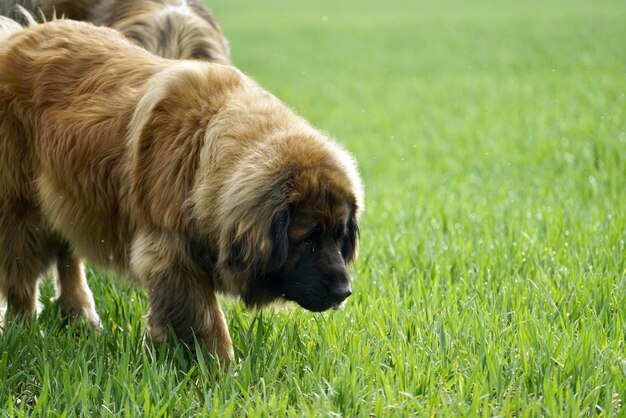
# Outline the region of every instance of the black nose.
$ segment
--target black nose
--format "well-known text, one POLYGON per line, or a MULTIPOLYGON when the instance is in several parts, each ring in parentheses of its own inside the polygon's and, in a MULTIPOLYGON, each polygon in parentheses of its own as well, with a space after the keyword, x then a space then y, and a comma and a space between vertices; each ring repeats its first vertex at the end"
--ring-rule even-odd
POLYGON ((338 284, 331 289, 331 295, 334 300, 341 302, 348 298, 352 294, 351 287, 349 282, 344 282, 338 284))

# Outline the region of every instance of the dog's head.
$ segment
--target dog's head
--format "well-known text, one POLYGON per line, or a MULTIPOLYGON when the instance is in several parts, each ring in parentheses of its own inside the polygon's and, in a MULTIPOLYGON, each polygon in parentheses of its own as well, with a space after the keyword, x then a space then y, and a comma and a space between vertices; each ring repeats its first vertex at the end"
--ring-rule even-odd
POLYGON ((147 1, 127 2, 110 18, 109 25, 124 34, 128 39, 152 53, 170 59, 191 59, 204 60, 224 64, 230 64, 229 50, 227 41, 223 36, 216 20, 210 12, 201 1, 191 0, 174 5, 167 2, 147 1))
POLYGON ((353 158, 340 147, 328 140, 320 141, 313 138, 295 138, 272 148, 267 155, 254 155, 255 161, 243 161, 228 188, 229 192, 222 202, 222 216, 219 221, 225 221, 220 244, 220 268, 241 283, 241 295, 247 304, 258 307, 278 299, 291 300, 311 311, 319 311, 339 307, 351 293, 350 281, 346 269, 356 255, 359 236, 358 221, 363 203, 362 187, 353 158))
POLYGON ((351 293, 351 284, 345 267, 354 259, 359 233, 354 203, 349 197, 327 190, 320 195, 316 193, 291 208, 283 210, 274 220, 270 233, 274 239, 272 255, 266 274, 254 278, 258 293, 266 286, 285 299, 293 301, 310 311, 321 311, 331 308, 338 308, 351 293))

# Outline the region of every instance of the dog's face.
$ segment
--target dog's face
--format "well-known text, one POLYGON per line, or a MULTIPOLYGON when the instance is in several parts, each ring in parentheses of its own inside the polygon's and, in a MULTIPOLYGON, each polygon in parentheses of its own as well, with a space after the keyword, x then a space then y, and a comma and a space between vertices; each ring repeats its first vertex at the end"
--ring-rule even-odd
POLYGON ((160 10, 149 10, 140 12, 130 9, 126 11, 124 16, 115 21, 111 26, 125 35, 128 39, 152 53, 170 59, 187 59, 204 60, 224 64, 229 64, 229 54, 227 42, 222 35, 217 23, 208 20, 198 15, 186 6, 177 8, 160 10))
POLYGON ((305 309, 317 312, 332 308, 338 308, 351 293, 350 281, 346 269, 353 256, 358 232, 353 209, 346 202, 322 211, 311 205, 296 207, 293 211, 288 229, 288 248, 286 260, 276 272, 275 277, 277 288, 283 298, 296 302, 305 309))
POLYGON ((277 213, 272 222, 269 234, 272 238, 272 254, 265 272, 254 279, 249 297, 250 304, 261 305, 274 299, 282 299, 295 302, 305 309, 316 312, 339 307, 352 294, 347 268, 355 256, 359 232, 354 201, 349 197, 327 190, 322 193, 315 193, 303 201, 293 204, 277 213))

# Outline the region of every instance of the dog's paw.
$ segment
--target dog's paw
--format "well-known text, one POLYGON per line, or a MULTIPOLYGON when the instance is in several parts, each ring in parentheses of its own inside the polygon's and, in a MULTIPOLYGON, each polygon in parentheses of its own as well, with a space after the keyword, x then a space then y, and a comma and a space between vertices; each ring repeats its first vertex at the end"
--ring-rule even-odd
POLYGON ((54 303, 58 304, 60 313, 63 318, 71 320, 85 320, 92 328, 98 332, 102 331, 102 325, 99 316, 93 307, 84 307, 69 301, 65 301, 58 298, 51 299, 54 303))

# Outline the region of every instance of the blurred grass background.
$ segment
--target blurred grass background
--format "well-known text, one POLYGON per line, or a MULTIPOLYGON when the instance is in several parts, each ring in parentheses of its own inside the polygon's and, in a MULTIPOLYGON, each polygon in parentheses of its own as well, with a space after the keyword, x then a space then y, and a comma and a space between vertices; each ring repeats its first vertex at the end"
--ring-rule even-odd
POLYGON ((143 341, 141 316, 147 311, 145 294, 104 280, 93 271, 89 278, 106 331, 94 337, 77 325, 64 326, 48 302, 40 319, 29 327, 10 325, 0 340, 0 411, 6 415, 247 416, 534 416, 623 415, 626 396, 626 270, 626 191, 626 3, 622 1, 408 1, 404 0, 284 1, 215 0, 210 5, 230 41, 235 64, 315 124, 335 137, 356 155, 366 184, 367 208, 362 224, 361 254, 353 271, 354 293, 343 311, 317 315, 298 309, 254 315, 234 302, 224 303, 239 363, 217 380, 212 360, 189 359, 179 344, 153 346, 143 341))

